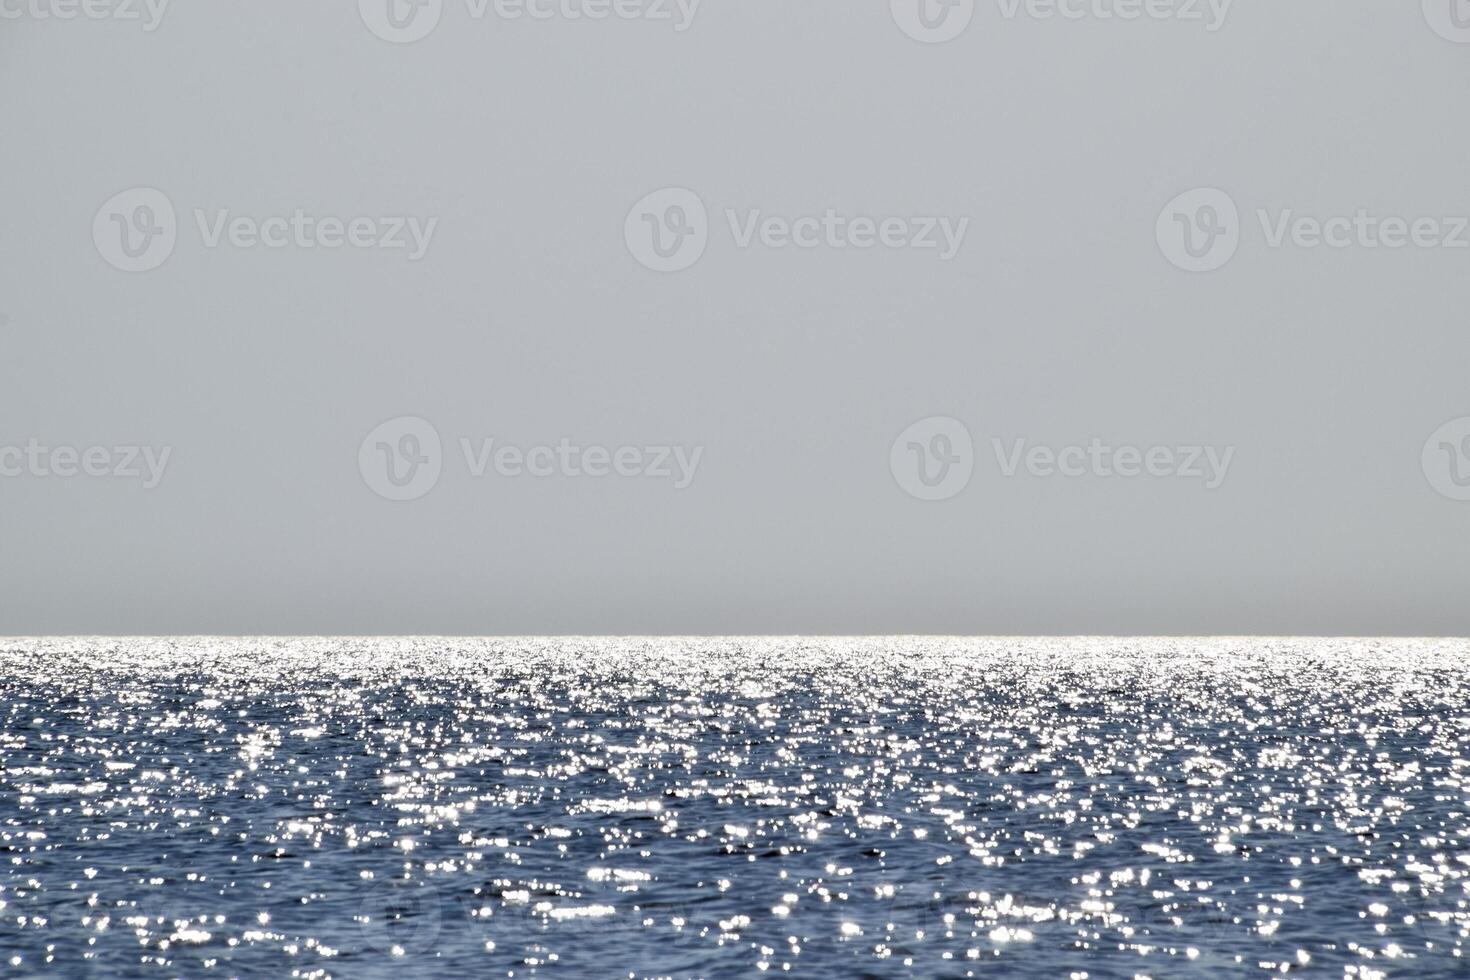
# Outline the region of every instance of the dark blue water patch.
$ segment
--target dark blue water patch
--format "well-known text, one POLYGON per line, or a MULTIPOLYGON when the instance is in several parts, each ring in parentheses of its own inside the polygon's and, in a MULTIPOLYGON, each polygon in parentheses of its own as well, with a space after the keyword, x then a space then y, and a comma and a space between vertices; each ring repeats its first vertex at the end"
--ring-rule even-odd
POLYGON ((1207 975, 1465 976, 1470 851, 1466 849, 1470 644, 1448 642, 991 640, 596 641, 266 640, 1 641, 0 972, 16 976, 746 976, 1207 975))

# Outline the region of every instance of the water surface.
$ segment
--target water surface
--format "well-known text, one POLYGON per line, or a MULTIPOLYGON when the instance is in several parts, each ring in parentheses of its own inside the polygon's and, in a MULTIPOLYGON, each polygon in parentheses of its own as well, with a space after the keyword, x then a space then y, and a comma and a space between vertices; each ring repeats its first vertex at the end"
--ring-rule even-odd
POLYGON ((1470 924, 1466 791, 1470 770, 1470 643, 1440 641, 1165 640, 0 640, 0 973, 19 976, 742 976, 1222 976, 1463 977, 1470 924))

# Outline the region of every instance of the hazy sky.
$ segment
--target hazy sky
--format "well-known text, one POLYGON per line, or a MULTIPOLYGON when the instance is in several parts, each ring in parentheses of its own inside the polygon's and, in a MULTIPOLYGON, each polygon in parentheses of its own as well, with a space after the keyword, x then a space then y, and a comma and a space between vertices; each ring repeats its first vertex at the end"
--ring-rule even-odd
POLYGON ((740 0, 499 3, 355 3, 137 4, 144 21, 40 19, 46 0, 0 24, 0 633, 1163 633, 1470 634, 1470 127, 1470 31, 1453 20, 1454 2, 1164 3, 1129 21, 1116 0, 1049 6, 991 0, 947 10, 934 0, 740 0))

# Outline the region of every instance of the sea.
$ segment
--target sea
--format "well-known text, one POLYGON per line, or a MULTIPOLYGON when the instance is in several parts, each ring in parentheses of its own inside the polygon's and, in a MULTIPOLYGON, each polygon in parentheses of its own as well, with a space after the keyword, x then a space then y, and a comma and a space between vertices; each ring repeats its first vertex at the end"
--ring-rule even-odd
POLYGON ((196 638, 0 639, 0 975, 22 977, 960 977, 1136 978, 1282 976, 1360 978, 1470 977, 1470 644, 1462 640, 957 638, 692 639, 196 638))

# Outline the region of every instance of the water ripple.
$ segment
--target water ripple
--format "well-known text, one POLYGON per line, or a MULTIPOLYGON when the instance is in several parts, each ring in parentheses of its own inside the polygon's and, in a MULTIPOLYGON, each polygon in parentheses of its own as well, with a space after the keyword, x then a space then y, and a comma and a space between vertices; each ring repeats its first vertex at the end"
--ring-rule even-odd
POLYGON ((727 976, 765 971, 797 975, 956 976, 1018 972, 1079 978, 1248 975, 1463 976, 1470 923, 1466 789, 1470 771, 1470 644, 1454 641, 1157 640, 194 640, 0 640, 0 853, 0 971, 12 975, 394 977, 405 975, 727 976))

